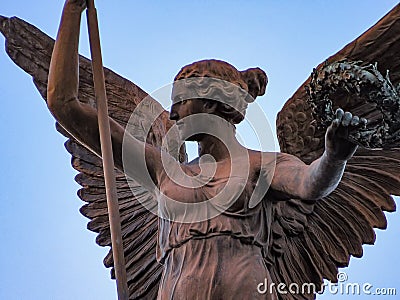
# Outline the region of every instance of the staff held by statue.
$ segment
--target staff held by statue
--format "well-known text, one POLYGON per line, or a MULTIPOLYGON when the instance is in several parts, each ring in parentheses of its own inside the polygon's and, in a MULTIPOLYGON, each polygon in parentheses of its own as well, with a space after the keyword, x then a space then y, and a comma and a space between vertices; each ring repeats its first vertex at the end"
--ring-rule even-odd
POLYGON ((93 78, 98 114, 98 119, 104 175, 106 189, 107 203, 111 236, 115 273, 117 285, 118 300, 128 300, 128 289, 122 238, 118 199, 115 179, 114 162, 112 148, 110 128, 104 74, 98 25, 97 12, 95 7, 94 0, 87 0, 87 20, 92 61, 93 78))

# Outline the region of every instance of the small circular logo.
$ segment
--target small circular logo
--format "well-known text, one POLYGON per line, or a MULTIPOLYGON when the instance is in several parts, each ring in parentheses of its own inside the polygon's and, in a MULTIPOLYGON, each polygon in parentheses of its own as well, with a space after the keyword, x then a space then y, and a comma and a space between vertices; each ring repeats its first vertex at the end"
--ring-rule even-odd
POLYGON ((339 272, 337 275, 338 282, 344 282, 348 280, 348 275, 344 272, 339 272))

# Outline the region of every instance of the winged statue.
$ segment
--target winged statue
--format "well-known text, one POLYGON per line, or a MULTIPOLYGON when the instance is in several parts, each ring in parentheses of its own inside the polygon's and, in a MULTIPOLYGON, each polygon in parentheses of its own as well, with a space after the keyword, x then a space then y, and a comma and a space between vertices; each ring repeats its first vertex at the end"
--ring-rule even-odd
MULTIPOLYGON (((137 171, 127 171, 122 162, 121 134, 131 126, 132 115, 139 122, 129 132, 132 145, 143 144, 151 181, 171 197, 209 200, 228 179, 212 177, 202 187, 190 189, 178 188, 158 166, 159 157, 164 150, 163 140, 184 117, 197 112, 220 116, 224 135, 243 119, 247 105, 264 92, 268 80, 264 72, 257 68, 239 71, 226 62, 211 60, 196 62, 184 67, 175 78, 176 83, 183 81, 183 86, 196 85, 196 94, 181 99, 178 85, 174 86, 173 103, 170 113, 137 85, 104 67, 110 120, 116 154, 116 180, 129 294, 129 299, 218 299, 232 295, 255 299, 316 299, 315 291, 261 295, 257 291, 258 275, 274 283, 322 286, 324 279, 337 283, 338 268, 347 267, 351 257, 362 257, 362 245, 375 243, 374 228, 387 229, 385 212, 394 212, 397 206, 392 196, 400 195, 400 24, 400 3, 384 17, 359 37, 316 67, 310 76, 287 101, 277 116, 276 124, 280 153, 267 154, 249 150, 251 178, 242 187, 236 202, 227 206, 222 212, 205 220, 190 219, 193 215, 187 212, 174 211, 175 206, 167 204, 160 208, 160 197, 138 178, 137 171), (191 103, 191 98, 210 99, 221 93, 221 86, 230 85, 228 95, 232 89, 247 93, 244 106, 207 100, 191 103), (254 205, 249 202, 248 190, 255 189, 262 175, 269 181, 267 190, 254 205), (227 289, 223 277, 233 270, 237 271, 231 281, 240 283, 227 289), (177 222, 170 215, 190 215, 188 221, 177 222), (270 158, 274 160, 274 169, 268 169, 270 158), (266 160, 266 170, 259 166, 261 160, 266 160), (230 265, 224 265, 224 257, 229 257, 230 265), (213 78, 226 83, 213 82, 213 78)), ((97 234, 96 243, 103 247, 112 247, 103 170, 95 124, 91 126, 96 110, 91 61, 77 54, 77 31, 82 10, 77 1, 66 0, 57 42, 32 25, 16 17, 9 18, 0 16, 0 30, 5 37, 7 54, 19 67, 32 76, 35 85, 57 120, 57 130, 68 139, 64 145, 72 157, 72 167, 80 173, 74 178, 82 187, 77 193, 85 203, 79 211, 89 220, 87 228, 97 234), (63 62, 61 57, 70 55, 70 60, 63 62)), ((199 160, 188 162, 183 144, 172 139, 167 152, 189 176, 198 176, 199 160)), ((223 151, 212 152, 212 142, 202 136, 195 138, 200 144, 200 153, 213 154, 220 167, 216 172, 224 173, 226 168, 223 151)), ((112 249, 104 259, 104 265, 111 270, 111 277, 115 278, 112 249)))

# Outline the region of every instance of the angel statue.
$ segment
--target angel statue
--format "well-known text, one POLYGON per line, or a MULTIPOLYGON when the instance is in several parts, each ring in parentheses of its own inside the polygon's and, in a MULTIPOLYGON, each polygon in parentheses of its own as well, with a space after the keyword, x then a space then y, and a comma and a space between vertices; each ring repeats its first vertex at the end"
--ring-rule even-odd
MULTIPOLYGON (((229 63, 218 60, 202 60, 184 66, 174 78, 171 108, 168 112, 133 83, 104 68, 109 105, 111 130, 125 258, 130 299, 314 299, 318 290, 283 290, 276 287, 310 284, 320 288, 324 279, 337 282, 338 268, 348 266, 351 256, 362 257, 362 244, 373 244, 375 240, 374 228, 386 229, 385 211, 395 211, 395 203, 391 195, 400 195, 400 100, 396 86, 400 81, 400 34, 400 4, 363 35, 315 68, 311 76, 284 105, 277 118, 277 133, 281 152, 264 152, 247 149, 239 143, 235 135, 235 125, 244 120, 247 107, 256 97, 264 94, 268 80, 264 71, 257 67, 239 71, 229 63), (195 141, 199 144, 199 157, 188 163, 182 143, 186 140, 195 141), (132 116, 140 122, 129 129, 132 116), (265 283, 269 288, 260 292, 260 283, 265 283), (380 73, 390 70, 390 78, 380 73)), ((75 178, 82 187, 78 194, 85 203, 80 212, 90 219, 88 229, 98 233, 96 242, 101 246, 111 246, 111 241, 101 160, 101 152, 90 61, 78 54, 78 48, 81 14, 86 6, 86 0, 66 0, 58 33, 55 43, 39 30, 19 19, 1 17, 1 30, 7 40, 7 52, 17 65, 33 76, 34 82, 57 121, 57 129, 68 138, 66 148, 72 156, 72 165, 80 174, 75 178)), ((114 269, 111 249, 104 261, 105 266, 114 269)))

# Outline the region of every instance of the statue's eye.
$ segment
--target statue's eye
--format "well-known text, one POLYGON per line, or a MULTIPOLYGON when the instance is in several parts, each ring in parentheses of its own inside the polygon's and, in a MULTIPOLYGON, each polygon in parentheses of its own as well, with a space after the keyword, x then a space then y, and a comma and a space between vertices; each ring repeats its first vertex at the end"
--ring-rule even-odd
POLYGON ((181 100, 180 103, 183 105, 187 103, 187 102, 186 98, 185 100, 181 100))

